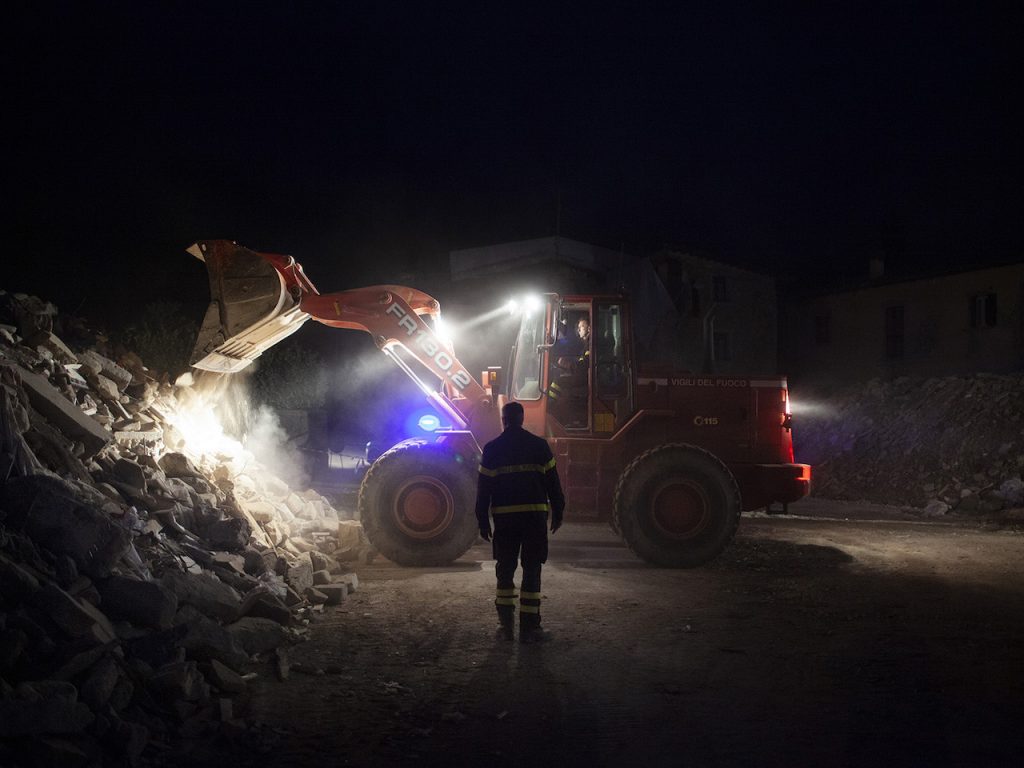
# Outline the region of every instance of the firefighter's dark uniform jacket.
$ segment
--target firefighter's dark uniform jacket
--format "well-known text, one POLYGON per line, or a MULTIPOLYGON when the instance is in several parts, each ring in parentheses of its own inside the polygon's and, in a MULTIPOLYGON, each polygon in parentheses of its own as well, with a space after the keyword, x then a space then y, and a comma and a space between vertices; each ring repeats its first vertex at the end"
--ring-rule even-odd
POLYGON ((565 502, 552 453, 546 441, 517 426, 509 426, 499 437, 485 445, 479 470, 478 493, 475 511, 481 530, 489 526, 488 512, 494 515, 493 550, 497 583, 495 605, 503 625, 510 628, 515 606, 516 591, 513 579, 520 555, 523 569, 522 586, 519 601, 521 628, 539 629, 540 616, 542 564, 547 560, 547 521, 549 512, 553 523, 561 523, 565 502))
POLYGON ((501 516, 526 512, 539 513, 546 517, 550 511, 552 522, 561 522, 565 504, 553 456, 547 441, 517 426, 509 426, 500 436, 485 445, 479 471, 478 494, 475 513, 481 527, 488 525, 488 511, 494 515, 496 526, 501 516))

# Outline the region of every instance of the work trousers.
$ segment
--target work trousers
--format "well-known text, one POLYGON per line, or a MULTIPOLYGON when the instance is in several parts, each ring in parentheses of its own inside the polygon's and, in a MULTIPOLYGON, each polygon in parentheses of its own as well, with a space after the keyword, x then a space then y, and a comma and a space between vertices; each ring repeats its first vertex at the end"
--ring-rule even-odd
POLYGON ((514 579, 517 563, 521 561, 523 572, 519 597, 520 623, 524 626, 538 626, 540 622, 541 572, 548 555, 547 526, 547 513, 537 511, 498 514, 494 516, 494 525, 492 549, 496 564, 496 606, 502 623, 511 622, 515 608, 515 586, 514 579))

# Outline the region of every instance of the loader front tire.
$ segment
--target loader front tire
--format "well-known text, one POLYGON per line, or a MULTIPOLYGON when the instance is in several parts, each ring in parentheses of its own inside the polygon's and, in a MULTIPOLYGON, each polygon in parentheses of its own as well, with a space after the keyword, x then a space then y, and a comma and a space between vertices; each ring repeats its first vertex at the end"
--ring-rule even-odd
POLYGON ((738 527, 741 509, 740 492, 732 473, 717 457, 703 449, 687 444, 665 444, 642 453, 627 466, 617 482, 613 504, 613 524, 631 550, 647 562, 663 567, 684 568, 699 566, 715 558, 732 539, 738 527))
POLYGON ((367 471, 360 488, 358 506, 363 528, 370 542, 382 556, 400 565, 417 567, 446 565, 459 558, 476 540, 478 529, 474 514, 475 480, 465 461, 440 444, 410 442, 398 445, 381 455, 367 471))

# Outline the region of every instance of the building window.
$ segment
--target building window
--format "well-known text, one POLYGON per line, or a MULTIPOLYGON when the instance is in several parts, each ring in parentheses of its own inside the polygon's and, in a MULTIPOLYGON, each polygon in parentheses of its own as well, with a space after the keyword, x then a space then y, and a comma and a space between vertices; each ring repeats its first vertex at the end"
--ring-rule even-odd
POLYGON ((729 332, 724 332, 716 331, 713 335, 713 357, 715 361, 732 361, 731 341, 729 332))
POLYGON ((969 307, 970 315, 970 327, 974 328, 989 327, 993 327, 997 325, 997 297, 995 293, 985 293, 976 295, 971 298, 969 307))
POLYGON ((719 303, 730 302, 729 285, 727 277, 722 275, 715 275, 712 280, 713 296, 713 301, 719 303))
POLYGON ((683 313, 685 306, 685 302, 688 297, 684 293, 684 282, 681 262, 671 259, 664 263, 665 285, 678 312, 683 313))
POLYGON ((904 358, 905 342, 904 305, 897 305, 885 308, 885 358, 891 360, 897 360, 904 358))
POLYGON ((819 345, 829 344, 831 340, 830 329, 830 315, 826 313, 814 316, 814 325, 815 343, 819 345))

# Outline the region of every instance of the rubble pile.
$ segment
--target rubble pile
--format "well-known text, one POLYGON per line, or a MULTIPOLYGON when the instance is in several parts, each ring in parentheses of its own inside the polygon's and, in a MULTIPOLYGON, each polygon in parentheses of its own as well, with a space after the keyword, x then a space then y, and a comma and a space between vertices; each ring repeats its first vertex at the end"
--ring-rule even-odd
POLYGON ((138 764, 144 750, 182 756, 181 745, 217 737, 247 738, 255 726, 242 718, 247 682, 271 669, 288 671, 286 646, 303 638, 306 626, 329 606, 342 603, 358 584, 344 564, 371 555, 358 522, 344 517, 316 492, 295 493, 250 454, 220 435, 209 453, 195 449, 191 432, 196 413, 206 407, 203 390, 156 381, 136 355, 113 353, 108 343, 37 298, 0 291, 0 765, 138 764))
POLYGON ((921 508, 927 516, 939 516, 954 512, 967 515, 996 513, 1024 506, 1024 375, 978 375, 920 379, 873 380, 859 387, 817 396, 809 392, 798 393, 793 400, 811 406, 798 416, 795 439, 798 460, 814 465, 814 494, 824 497, 901 504, 921 508))

